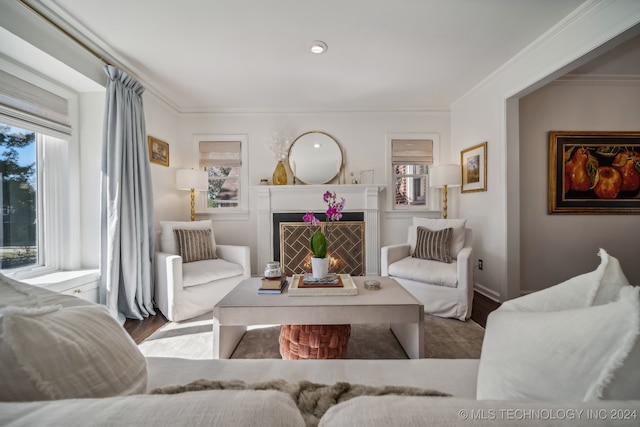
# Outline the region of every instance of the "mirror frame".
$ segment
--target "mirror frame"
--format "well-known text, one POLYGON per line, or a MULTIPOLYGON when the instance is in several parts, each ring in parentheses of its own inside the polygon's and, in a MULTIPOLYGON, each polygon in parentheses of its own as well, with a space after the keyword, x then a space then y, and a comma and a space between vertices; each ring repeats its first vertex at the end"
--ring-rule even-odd
POLYGON ((291 153, 297 142, 298 142, 304 137, 311 134, 320 134, 325 136, 331 140, 335 144, 339 151, 340 155, 340 165, 336 173, 324 182, 314 182, 310 183, 299 177, 298 175, 294 174, 294 179, 299 181, 304 184, 313 185, 317 185, 326 184, 332 181, 339 176, 343 169, 344 165, 344 153, 340 144, 334 137, 327 133, 322 131, 310 131, 302 134, 297 137, 293 142, 289 148, 288 155, 288 163, 291 170, 293 173, 294 169, 292 162, 291 153))

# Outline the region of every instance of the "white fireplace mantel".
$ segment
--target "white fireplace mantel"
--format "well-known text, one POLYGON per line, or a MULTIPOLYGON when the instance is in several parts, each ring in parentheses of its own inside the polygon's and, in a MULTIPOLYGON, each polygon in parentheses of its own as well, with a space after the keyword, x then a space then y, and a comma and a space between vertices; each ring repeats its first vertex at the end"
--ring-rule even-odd
POLYGON ((274 258, 272 239, 273 235, 273 214, 291 212, 324 212, 328 206, 323 199, 323 194, 327 191, 335 192, 338 199, 345 198, 346 202, 344 212, 363 212, 365 225, 366 259, 366 275, 379 275, 380 239, 380 204, 382 200, 381 194, 386 186, 382 185, 286 185, 284 186, 258 186, 252 187, 258 214, 257 221, 257 234, 258 264, 259 270, 274 258))

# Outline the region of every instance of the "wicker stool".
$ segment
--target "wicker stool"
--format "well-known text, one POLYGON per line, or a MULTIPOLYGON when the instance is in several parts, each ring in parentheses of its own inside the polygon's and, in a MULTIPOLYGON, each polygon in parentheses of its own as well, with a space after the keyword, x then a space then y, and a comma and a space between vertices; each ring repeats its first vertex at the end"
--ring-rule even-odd
POLYGON ((351 325, 281 325, 279 338, 280 348, 280 353, 283 359, 289 360, 310 359, 336 359, 343 358, 346 352, 348 342, 350 335, 351 325))

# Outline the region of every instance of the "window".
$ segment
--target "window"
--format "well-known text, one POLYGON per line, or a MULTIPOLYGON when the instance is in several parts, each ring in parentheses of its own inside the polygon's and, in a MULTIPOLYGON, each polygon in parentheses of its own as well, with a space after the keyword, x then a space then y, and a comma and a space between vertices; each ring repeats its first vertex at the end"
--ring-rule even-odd
POLYGON ((393 204, 394 208, 406 209, 417 208, 423 209, 428 207, 429 185, 428 166, 433 163, 433 140, 427 139, 391 139, 392 176, 394 192, 393 193, 393 204))
POLYGON ((209 180, 209 188, 206 194, 204 203, 205 211, 212 212, 218 212, 228 210, 239 210, 245 208, 247 196, 246 184, 247 180, 246 155, 246 136, 202 135, 196 137, 199 156, 199 166, 208 172, 209 180))
POLYGON ((40 262, 38 233, 39 229, 38 212, 39 193, 38 182, 37 150, 36 133, 32 131, 15 127, 0 122, 0 175, 1 179, 0 196, 2 203, 2 229, 0 229, 0 269, 11 269, 38 265, 40 262))
POLYGON ((78 199, 77 179, 71 183, 78 170, 78 165, 71 162, 71 153, 77 153, 75 149, 77 140, 72 136, 70 102, 76 105, 75 95, 51 82, 18 67, 13 67, 12 74, 0 69, 0 199, 2 203, 3 222, 0 232, 0 270, 17 278, 35 277, 56 270, 73 267, 77 264, 79 230, 70 226, 78 223, 79 206, 71 202, 78 199))

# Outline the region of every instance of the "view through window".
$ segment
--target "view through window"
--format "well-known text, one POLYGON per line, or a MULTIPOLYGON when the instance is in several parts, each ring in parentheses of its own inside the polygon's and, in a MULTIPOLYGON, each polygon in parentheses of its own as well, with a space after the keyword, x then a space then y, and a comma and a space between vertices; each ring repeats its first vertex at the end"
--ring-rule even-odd
POLYGON ((38 264, 38 235, 37 194, 38 190, 37 167, 37 143, 36 132, 0 123, 0 175, 2 179, 2 185, 0 189, 3 219, 0 234, 0 269, 11 269, 30 266, 38 264))

